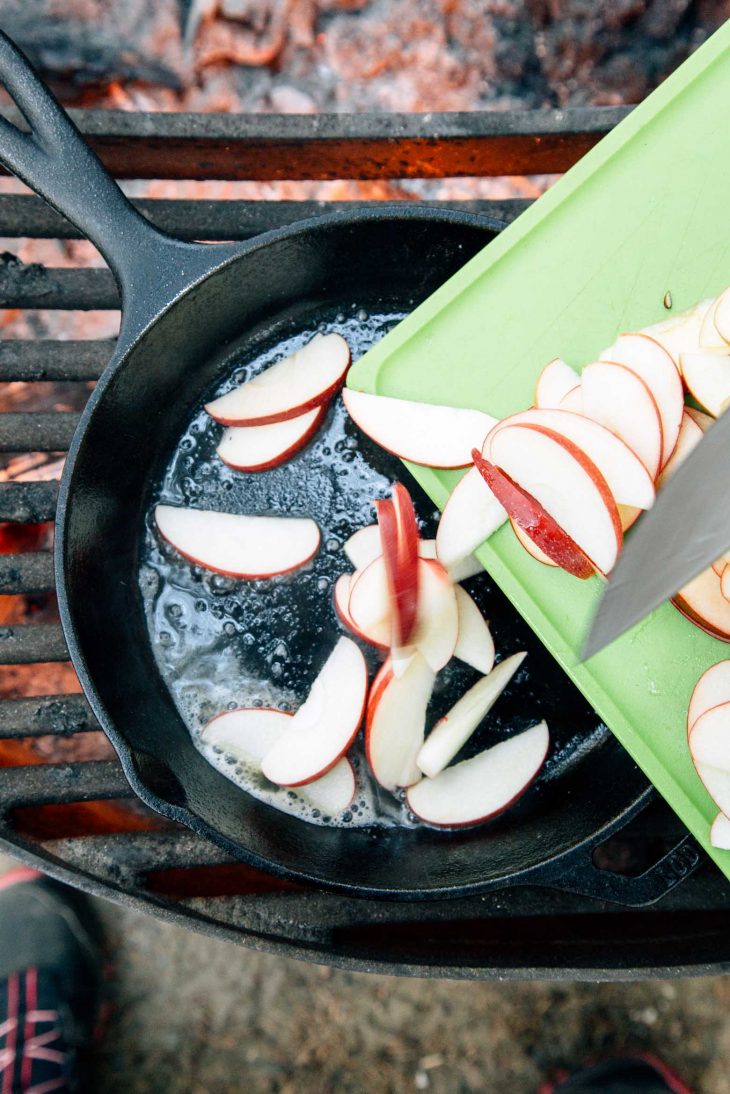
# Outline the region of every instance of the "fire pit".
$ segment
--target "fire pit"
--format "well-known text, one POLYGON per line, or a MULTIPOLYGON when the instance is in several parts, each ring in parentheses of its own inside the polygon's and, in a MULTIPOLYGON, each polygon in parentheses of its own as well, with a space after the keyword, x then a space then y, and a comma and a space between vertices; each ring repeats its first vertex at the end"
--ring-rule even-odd
MULTIPOLYGON (((22 481, 0 482, 0 521, 6 522, 0 584, 7 610, 0 631, 0 658, 8 678, 0 704, 0 838, 15 855, 81 888, 246 945, 359 969, 469 977, 619 978, 716 972, 730 968, 726 923, 730 897, 726 884, 708 861, 650 908, 636 910, 570 892, 576 880, 556 873, 549 889, 525 886, 476 897, 414 905, 352 899, 285 882, 234 862, 210 843, 165 822, 136 803, 83 698, 76 693, 54 607, 50 535, 57 494, 56 480, 34 477, 32 453, 64 453, 74 433, 76 410, 0 414, 0 450, 29 455, 22 481)), ((554 173, 565 170, 624 114, 621 108, 532 114, 295 116, 154 115, 76 112, 76 121, 116 176, 123 178, 216 179, 438 178, 446 176, 554 173)), ((319 202, 145 200, 138 205, 160 227, 188 239, 245 239, 261 231, 343 205, 319 202)), ((108 270, 26 266, 6 254, 0 266, 0 306, 7 309, 115 310, 119 301, 108 270)), ((76 406, 111 354, 111 342, 15 341, 0 345, 0 381, 56 381, 74 385, 66 406, 76 406)), ((647 793, 647 806, 629 826, 593 853, 599 877, 642 875, 681 837, 681 828, 667 807, 647 793)), ((0 195, 0 236, 77 239, 71 226, 35 197, 0 195)), ((525 203, 511 200, 452 203, 509 222, 525 203)), ((687 847, 663 866, 664 882, 680 880, 696 861, 695 849, 687 847)))

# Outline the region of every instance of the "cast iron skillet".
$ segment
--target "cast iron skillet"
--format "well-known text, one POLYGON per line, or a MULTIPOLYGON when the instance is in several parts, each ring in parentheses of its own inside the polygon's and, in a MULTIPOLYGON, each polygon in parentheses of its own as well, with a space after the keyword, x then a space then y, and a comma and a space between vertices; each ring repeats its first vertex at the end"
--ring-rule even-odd
MULTIPOLYGON (((140 544, 153 490, 194 411, 225 374, 225 360, 235 346, 240 358, 286 330, 309 327, 342 303, 406 308, 420 301, 493 237, 499 225, 477 216, 398 207, 326 217, 267 234, 240 246, 181 243, 153 229, 131 206, 15 46, 4 35, 0 39, 0 77, 28 122, 30 133, 0 119, 0 160, 92 239, 108 261, 121 290, 124 317, 116 351, 88 403, 67 460, 60 494, 55 553, 60 614, 73 663, 98 720, 115 747, 133 790, 151 807, 217 842, 234 855, 266 870, 356 894, 406 899, 454 896, 507 884, 541 881, 630 903, 649 903, 683 876, 695 860, 685 847, 636 880, 598 873, 591 865, 590 849, 629 819, 647 800, 646 780, 607 732, 588 751, 573 748, 553 779, 533 793, 529 808, 515 820, 453 834, 429 830, 316 828, 260 803, 231 784, 198 754, 156 667, 138 590, 140 544)), ((555 695, 575 706, 575 690, 546 655, 543 666, 555 695)), ((518 620, 508 604, 499 610, 518 620)))

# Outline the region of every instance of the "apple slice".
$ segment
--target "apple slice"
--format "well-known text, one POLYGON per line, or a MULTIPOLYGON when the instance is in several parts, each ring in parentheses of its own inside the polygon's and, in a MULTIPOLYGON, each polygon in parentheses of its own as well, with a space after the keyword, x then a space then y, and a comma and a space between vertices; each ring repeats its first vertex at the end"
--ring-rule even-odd
POLYGON ((683 353, 681 357, 682 370, 686 385, 694 398, 712 415, 716 418, 722 413, 730 399, 730 346, 726 346, 724 351, 713 351, 707 350, 691 353, 683 353))
POLYGON ((345 340, 338 334, 317 334, 309 343, 226 394, 207 404, 205 408, 209 415, 222 424, 234 426, 259 426, 299 417, 306 412, 327 402, 342 385, 350 362, 350 350, 345 340))
POLYGON ((425 822, 434 826, 454 828, 478 824, 502 812, 525 792, 542 768, 549 748, 549 735, 546 723, 542 722, 529 729, 488 749, 476 756, 443 771, 433 779, 425 778, 407 791, 407 801, 412 812, 425 822))
POLYGON ((318 525, 312 519, 272 516, 252 516, 178 507, 160 504, 155 508, 155 520, 161 536, 186 559, 206 569, 240 579, 258 579, 292 571, 305 565, 316 553, 321 540, 318 525))
POLYGON ((382 554, 381 534, 377 524, 372 524, 359 529, 350 536, 343 546, 343 550, 356 570, 363 569, 382 554))
POLYGON ((534 400, 535 406, 539 408, 557 408, 565 396, 579 385, 580 377, 562 358, 554 358, 544 367, 536 384, 534 400))
POLYGON ((624 534, 634 524, 642 512, 639 508, 619 505, 617 507, 622 527, 624 534))
MULTIPOLYGON (((474 555, 470 554, 450 565, 445 567, 449 577, 453 583, 459 583, 467 580, 472 577, 484 572, 484 568, 474 555)), ((421 540, 419 546, 419 554, 421 558, 439 561, 438 556, 436 539, 421 540)))
POLYGON ((719 297, 711 303, 704 315, 700 329, 699 348, 706 350, 717 350, 724 349, 726 353, 728 350, 728 342, 723 337, 716 325, 715 320, 715 314, 719 301, 719 297))
POLYGON ((265 425, 226 428, 216 451, 221 460, 235 470, 246 472, 259 472, 273 468, 283 463, 307 444, 319 428, 326 414, 326 405, 312 409, 301 416, 265 425))
POLYGON ((365 733, 366 756, 375 777, 379 784, 391 791, 401 786, 409 786, 422 777, 416 759, 424 740, 426 712, 433 688, 435 675, 422 656, 416 653, 410 661, 401 677, 396 676, 389 665, 375 696, 369 702, 365 733))
MULTIPOLYGON (((493 463, 541 505, 567 535, 603 574, 608 573, 614 565, 622 543, 621 524, 614 499, 604 478, 590 459, 571 440, 541 426, 528 424, 506 426, 495 431, 489 444, 493 463)), ((530 534, 530 530, 515 511, 510 515, 530 534)), ((541 548, 558 562, 545 543, 535 540, 541 548)))
POLYGON ((728 288, 718 297, 714 309, 714 323, 717 330, 725 341, 730 343, 730 288, 728 288))
POLYGON ((353 575, 347 574, 340 575, 335 583, 333 594, 333 600, 336 613, 341 621, 349 630, 357 633, 357 629, 349 613, 349 604, 351 580, 353 575))
MULTIPOLYGON (((227 711, 213 718, 204 729, 202 735, 208 744, 221 748, 240 762, 252 763, 259 768, 264 757, 289 726, 292 714, 266 708, 239 708, 232 711, 227 711)), ((338 816, 351 804, 356 788, 354 770, 349 760, 343 757, 321 778, 300 788, 298 794, 327 816, 338 816)))
POLYGON ((573 388, 562 398, 558 408, 570 412, 581 414, 583 413, 583 398, 581 385, 578 385, 573 388))
POLYGON ((468 592, 458 586, 454 588, 458 615, 458 636, 453 656, 484 674, 490 673, 493 665, 495 653, 494 643, 489 626, 478 607, 468 592))
POLYGON ((557 564, 547 554, 538 547, 515 521, 510 517, 510 523, 517 538, 526 551, 537 561, 545 565, 556 568, 557 564))
POLYGON ((328 772, 346 752, 357 734, 363 716, 367 694, 368 676, 365 660, 358 646, 350 638, 342 637, 338 641, 314 683, 307 699, 292 718, 289 726, 263 758, 262 773, 271 781, 284 786, 299 786, 313 781, 328 772))
POLYGON ((668 461, 676 445, 684 410, 684 396, 682 382, 672 358, 660 343, 644 333, 626 333, 620 335, 614 344, 601 354, 600 360, 625 366, 642 379, 656 402, 662 425, 662 467, 668 461))
POLYGON ((707 312, 715 302, 712 298, 707 298, 687 311, 668 316, 659 322, 643 329, 643 333, 653 338, 663 346, 672 359, 677 371, 681 374, 680 356, 684 352, 695 352, 700 346, 701 329, 707 312))
POLYGON ((690 406, 685 406, 685 413, 691 417, 693 421, 697 424, 704 434, 714 424, 715 418, 700 410, 690 406))
MULTIPOLYGON (((421 559, 419 563, 419 601, 417 623, 409 644, 420 653, 434 672, 440 671, 454 655, 459 636, 459 617, 455 587, 439 562, 421 559)), ((399 670, 396 666, 393 670, 398 674, 399 670)))
POLYGON ((446 715, 437 722, 418 754, 417 761, 420 770, 427 776, 432 778, 438 775, 452 760, 471 736, 503 692, 526 657, 526 653, 522 652, 509 656, 464 694, 446 715))
POLYGON ((730 819, 725 814, 721 812, 716 817, 711 827, 710 834, 710 843, 714 848, 724 850, 730 850, 730 819))
POLYGON ((726 552, 712 563, 712 568, 717 575, 721 578, 725 570, 730 564, 730 553, 726 552))
POLYGON ((391 500, 380 500, 375 503, 380 531, 382 550, 392 607, 393 646, 404 647, 410 638, 416 624, 419 594, 419 533, 412 501, 406 489, 400 484, 394 484, 391 500))
POLYGON ((730 603, 723 597, 720 586, 720 579, 711 567, 695 578, 672 598, 672 602, 682 614, 702 630, 714 637, 726 642, 730 641, 730 603))
POLYGON ((693 691, 688 708, 687 721, 688 733, 691 733, 693 727, 698 718, 708 710, 716 706, 730 702, 730 660, 723 660, 708 668, 699 679, 693 691))
POLYGON ((465 559, 503 524, 507 517, 505 510, 476 468, 470 468, 453 490, 442 513, 436 536, 436 548, 439 561, 448 569, 465 559))
POLYGON ((635 453, 644 464, 652 478, 656 478, 660 469, 664 448, 661 418, 656 402, 645 382, 634 372, 624 366, 607 362, 597 362, 586 366, 582 374, 583 409, 586 416, 598 422, 619 436, 635 453))
POLYGON ((347 610, 355 633, 369 643, 382 649, 389 649, 392 635, 391 604, 385 565, 381 555, 363 570, 351 575, 349 600, 347 610))
POLYGON ((727 601, 730 601, 730 567, 726 566, 720 578, 720 587, 722 595, 727 601))
POLYGON ((664 467, 657 479, 657 488, 663 487, 703 437, 703 431, 690 414, 684 411, 679 434, 674 452, 664 467))
POLYGON ((590 577, 595 571, 594 565, 585 553, 535 498, 516 483, 507 475, 481 456, 475 449, 473 455, 476 466, 490 487, 505 505, 510 517, 554 563, 572 575, 582 579, 590 577))
MULTIPOLYGON (((617 504, 646 509, 652 505, 655 497, 654 483, 646 468, 633 451, 618 437, 604 426, 585 416, 563 410, 544 410, 533 408, 513 415, 502 420, 489 435, 484 445, 483 454, 491 459, 491 440, 507 425, 531 424, 541 426, 566 438, 583 451, 604 478, 617 504)), ((679 380, 673 365, 666 359, 678 384, 679 380)))
POLYGON ((711 767, 730 772, 730 702, 725 702, 710 708, 701 713, 694 723, 689 735, 689 747, 695 765, 711 767))
POLYGON ((403 459, 417 464, 441 468, 461 468, 471 464, 470 451, 475 445, 480 447, 486 435, 497 420, 479 410, 414 402, 345 389, 342 396, 348 412, 360 429, 382 447, 403 459))

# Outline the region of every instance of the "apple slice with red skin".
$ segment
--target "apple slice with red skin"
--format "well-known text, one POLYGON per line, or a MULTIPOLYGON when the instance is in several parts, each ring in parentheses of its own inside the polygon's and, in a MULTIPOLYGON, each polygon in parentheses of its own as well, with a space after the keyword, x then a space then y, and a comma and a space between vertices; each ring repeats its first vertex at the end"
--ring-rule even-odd
POLYGON ((368 672, 362 652, 350 638, 342 637, 338 641, 314 683, 307 699, 292 718, 290 725, 265 756, 262 763, 263 774, 271 781, 280 785, 294 787, 314 781, 329 771, 346 752, 356 736, 363 717, 368 687, 368 672))
MULTIPOLYGON (((420 559, 419 564, 419 602, 417 623, 409 644, 420 653, 434 672, 440 671, 454 655, 459 635, 459 616, 455 588, 443 566, 437 561, 420 559)), ((398 674, 399 670, 396 665, 393 670, 398 674)))
POLYGON ((486 435, 495 423, 496 419, 478 410, 415 402, 362 392, 346 388, 342 395, 349 415, 362 431, 382 447, 403 459, 417 464, 438 468, 461 468, 471 464, 470 451, 475 445, 480 447, 486 435))
POLYGON ((718 297, 713 309, 713 316, 715 328, 726 342, 730 343, 730 288, 728 288, 718 297))
POLYGON ((516 483, 506 474, 492 464, 474 450, 473 455, 476 467, 509 513, 511 518, 556 565, 576 577, 586 579, 594 574, 595 568, 590 559, 535 498, 516 483))
POLYGON ((372 524, 363 527, 354 532, 344 544, 343 549, 346 555, 356 570, 363 569, 382 554, 381 533, 377 524, 372 524))
MULTIPOLYGON (((491 460, 491 440, 507 425, 531 424, 544 427, 566 438, 584 452, 604 478, 617 504, 647 509, 653 504, 655 497, 654 482, 645 467, 636 455, 620 438, 600 424, 585 416, 563 410, 544 410, 532 408, 503 419, 489 434, 483 448, 483 454, 491 460)), ((679 384, 679 379, 671 363, 667 357, 668 365, 679 384)))
POLYGON ((476 468, 471 468, 457 484, 448 499, 439 523, 436 539, 436 548, 438 559, 447 569, 451 569, 467 557, 501 526, 507 518, 507 513, 476 468))
POLYGON ((681 357, 682 370, 686 386, 696 401, 715 418, 722 413, 730 401, 730 346, 726 346, 724 350, 705 350, 683 353, 681 357))
POLYGON ((202 568, 239 579, 261 579, 296 570, 310 561, 319 549, 320 533, 317 524, 312 519, 272 516, 251 516, 185 508, 161 504, 155 508, 155 521, 161 536, 182 556, 202 568))
POLYGON ((710 843, 714 848, 722 850, 730 850, 730 819, 725 814, 721 812, 716 817, 711 827, 710 834, 710 843))
POLYGON ((672 358, 660 343, 644 333, 624 333, 601 355, 600 360, 625 366, 642 379, 656 402, 662 425, 662 446, 661 467, 667 463, 676 445, 684 410, 684 394, 681 379, 672 358))
POLYGON ((306 345, 224 395, 207 404, 205 408, 209 415, 222 424, 232 426, 260 426, 299 417, 309 410, 327 403, 343 384, 350 362, 350 352, 346 341, 338 334, 318 334, 306 345))
POLYGON ((710 635, 722 641, 730 642, 730 604, 722 595, 719 578, 711 566, 690 582, 672 598, 672 603, 688 620, 710 635))
POLYGON ((340 620, 347 629, 357 634, 358 637, 363 637, 358 631, 349 613, 349 606, 350 588, 352 575, 346 573, 339 576, 335 584, 333 594, 333 600, 336 613, 340 620))
POLYGON ((689 738, 689 748, 695 768, 706 789, 722 812, 730 815, 730 702, 711 708, 699 716, 692 727, 689 738))
POLYGON ((426 711, 433 689, 435 674, 420 654, 416 653, 409 662, 402 676, 395 676, 390 663, 369 703, 365 731, 365 744, 367 760, 378 783, 389 790, 411 785, 422 776, 415 760, 424 741, 426 711))
MULTIPOLYGON (((208 744, 219 747, 241 762, 254 764, 259 769, 265 755, 289 726, 293 714, 266 708, 239 708, 221 714, 212 719, 203 730, 202 736, 208 744)), ((343 757, 322 777, 300 788, 298 794, 327 816, 336 816, 345 811, 352 802, 356 788, 354 769, 347 758, 343 757)))
POLYGON ((434 778, 451 762, 489 712, 503 692, 527 655, 523 652, 513 655, 502 661, 487 675, 482 678, 460 698, 447 714, 438 721, 429 734, 418 755, 417 762, 420 769, 427 777, 434 778))
POLYGON ((458 618, 458 636, 454 652, 455 657, 483 674, 489 673, 493 667, 495 654, 494 643, 489 626, 475 602, 467 591, 456 585, 454 590, 456 599, 458 618))
POLYGON ((479 824, 501 813, 525 792, 539 773, 545 761, 549 746, 549 735, 546 723, 542 722, 488 749, 474 757, 448 768, 432 779, 425 778, 408 790, 407 799, 411 811, 427 824, 439 827, 457 828, 479 824))
POLYGON ((703 431, 691 415, 684 411, 682 421, 676 445, 672 455, 657 478, 657 488, 661 489, 672 476, 703 437, 703 431))
POLYGON ((244 472, 260 472, 274 468, 285 462, 306 445, 318 430, 326 414, 327 406, 312 409, 301 416, 278 422, 259 426, 228 427, 224 432, 216 451, 221 460, 233 469, 244 472))
POLYGON ((535 408, 558 408, 562 399, 580 383, 580 376, 561 358, 556 357, 543 368, 536 385, 534 398, 535 408))
POLYGON ((708 668, 699 679, 693 691, 688 708, 687 721, 688 735, 694 724, 701 715, 713 707, 730 702, 730 660, 723 660, 708 668))
POLYGON ((583 414, 583 399, 581 386, 577 385, 564 395, 557 409, 578 414, 583 414))
POLYGON ((516 537, 523 547, 536 561, 553 568, 557 567, 557 564, 550 558, 534 543, 523 529, 510 517, 510 523, 514 532, 516 537))
POLYGON ((385 566, 382 556, 379 556, 363 570, 351 575, 350 584, 350 595, 347 607, 347 611, 354 633, 370 644, 384 650, 390 647, 392 634, 391 603, 385 566))
POLYGON ((402 484, 394 484, 391 499, 380 500, 375 503, 378 517, 383 556, 392 606, 393 646, 405 647, 415 628, 418 610, 419 576, 419 536, 415 513, 410 496, 402 484))
MULTIPOLYGON (((540 504, 601 573, 608 573, 615 562, 622 543, 622 529, 614 498, 602 474, 585 452, 567 438, 541 426, 530 424, 506 426, 494 432, 490 444, 491 461, 540 504)), ((549 548, 532 535, 540 547, 556 561, 549 548)), ((513 511, 511 515, 530 535, 530 530, 513 511)))
POLYGON ((608 362, 596 362, 585 367, 582 375, 583 413, 598 422, 621 438, 635 453, 646 467, 650 475, 655 479, 660 469, 664 448, 662 425, 657 403, 647 385, 636 373, 622 365, 608 362))

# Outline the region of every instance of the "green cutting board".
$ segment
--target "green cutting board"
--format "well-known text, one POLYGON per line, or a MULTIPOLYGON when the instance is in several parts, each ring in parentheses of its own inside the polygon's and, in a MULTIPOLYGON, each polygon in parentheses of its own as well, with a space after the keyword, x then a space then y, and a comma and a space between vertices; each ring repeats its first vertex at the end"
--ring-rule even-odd
MULTIPOLYGON (((668 315, 662 301, 669 290, 675 314, 730 285, 730 21, 543 196, 351 369, 347 386, 401 398, 479 408, 499 418, 532 405, 535 380, 546 362, 559 354, 577 369, 589 362, 623 330, 637 330, 668 315)), ((730 878, 730 854, 709 847, 709 825, 718 811, 694 771, 686 741, 686 710, 696 680, 709 665, 730 656, 730 647, 702 633, 667 603, 586 664, 577 657, 603 587, 598 578, 583 582, 536 562, 524 551, 507 524, 476 552, 481 562, 701 844, 730 878)), ((460 474, 407 465, 410 472, 442 509, 460 474)))

